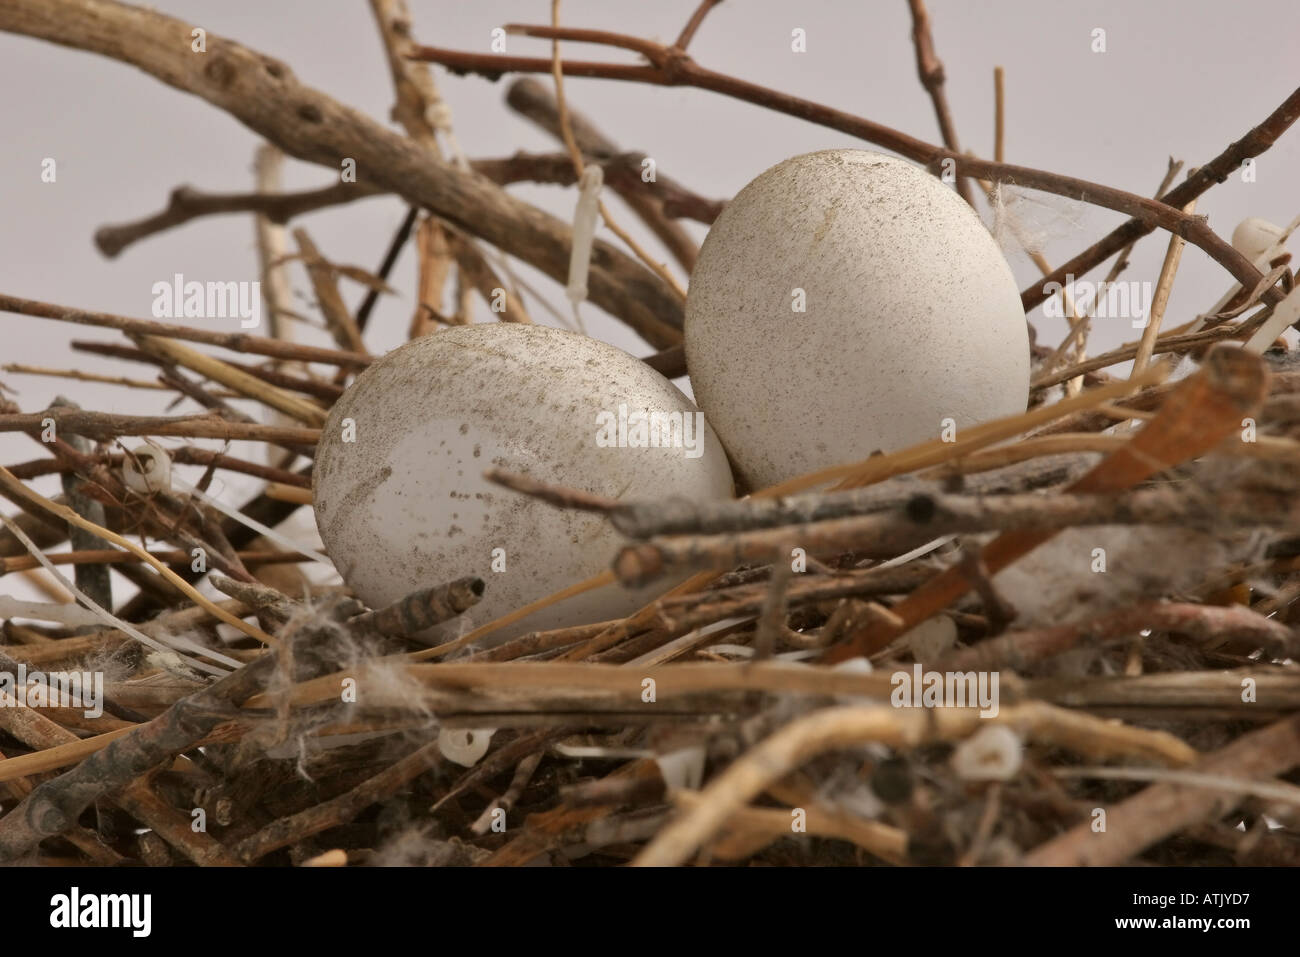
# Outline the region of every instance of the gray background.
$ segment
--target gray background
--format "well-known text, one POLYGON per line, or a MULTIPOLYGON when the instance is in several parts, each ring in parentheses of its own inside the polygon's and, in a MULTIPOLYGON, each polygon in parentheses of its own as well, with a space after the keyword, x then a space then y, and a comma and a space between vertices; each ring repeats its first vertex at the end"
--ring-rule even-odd
MULTIPOLYGON (((1171 154, 1193 166, 1214 156, 1266 116, 1300 81, 1295 55, 1300 9, 1294 0, 1225 3, 1115 0, 1064 3, 931 1, 928 7, 961 145, 989 157, 993 147, 993 66, 1007 69, 1007 161, 1066 173, 1147 195, 1156 188, 1171 154), (1091 30, 1106 29, 1108 52, 1091 52, 1091 30)), ((153 283, 179 272, 199 281, 258 278, 250 217, 208 218, 145 241, 109 262, 91 244, 95 227, 156 212, 176 184, 236 192, 249 188, 257 136, 209 105, 112 60, 0 33, 0 288, 11 294, 148 318, 153 283), (44 157, 58 160, 57 184, 39 181, 44 157)), ((940 139, 931 104, 917 79, 906 2, 728 0, 711 13, 690 50, 702 64, 865 116, 934 142, 940 139), (807 31, 807 53, 790 52, 790 33, 797 26, 807 31)), ((710 197, 729 197, 765 168, 793 154, 829 147, 865 145, 841 134, 703 91, 570 78, 569 98, 622 146, 654 155, 662 171, 710 197)), ((377 117, 387 117, 394 94, 368 3, 348 0, 156 0, 153 7, 287 61, 301 80, 377 117)), ((453 110, 457 136, 471 158, 555 150, 555 143, 504 107, 505 84, 437 71, 440 89, 453 110)), ((1225 238, 1243 216, 1262 216, 1284 224, 1300 211, 1300 131, 1292 131, 1259 161, 1256 183, 1233 178, 1204 197, 1198 209, 1225 238)), ((487 51, 492 28, 508 21, 548 22, 549 0, 412 0, 416 39, 432 45, 487 51)), ((331 259, 374 269, 406 207, 383 197, 300 219, 331 259)), ((70 337, 123 341, 110 333, 0 313, 0 359, 150 378, 149 369, 72 353, 65 346, 70 337)), ((567 0, 564 23, 634 33, 672 42, 696 1, 567 0)), ((1033 193, 1027 221, 1053 265, 1077 253, 1124 217, 1033 193)), ((60 390, 92 407, 142 413, 160 411, 163 394, 0 373, 25 410, 39 410, 60 390)), ((1229 283, 1225 273, 1196 248, 1186 249, 1166 322, 1182 323, 1217 300, 1229 283)), ((367 344, 378 353, 402 341, 411 311, 415 259, 409 246, 392 278, 401 296, 386 298, 372 320, 367 344)), ((559 187, 517 186, 514 193, 569 220, 576 193, 559 187)), ((637 354, 650 350, 618 323, 585 306, 589 331, 637 354)), ((1166 244, 1162 233, 1141 243, 1126 278, 1154 282, 1166 244)), ((285 188, 327 185, 332 171, 289 160, 285 188)), ((1128 319, 1096 322, 1092 352, 1134 337, 1128 319)), ((39 458, 40 450, 23 436, 0 436, 0 462, 39 458)), ((1022 288, 1039 274, 1028 258, 1009 245, 1007 255, 1022 288)), ((627 53, 566 43, 566 57, 632 59, 627 53)), ((549 43, 511 36, 509 52, 546 56, 549 43)), ((522 269, 558 307, 565 305, 562 288, 522 269)), ((1039 321, 1040 341, 1056 342, 1064 328, 1060 321, 1039 321)), ((617 201, 617 219, 659 251, 617 201)), ((353 307, 363 291, 344 283, 353 307)), ((532 316, 546 322, 544 309, 530 303, 532 316)), ((295 289, 309 288, 295 265, 295 289)), ((299 326, 300 339, 320 338, 299 326)))

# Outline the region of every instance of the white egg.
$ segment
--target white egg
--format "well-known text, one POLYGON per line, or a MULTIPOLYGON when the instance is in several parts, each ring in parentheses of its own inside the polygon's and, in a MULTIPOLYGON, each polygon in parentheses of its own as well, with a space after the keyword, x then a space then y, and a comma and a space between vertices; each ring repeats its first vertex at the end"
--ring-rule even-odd
MULTIPOLYGON (((375 361, 337 401, 323 430, 313 473, 314 506, 321 539, 347 584, 370 607, 383 607, 419 589, 471 574, 483 578, 487 588, 479 605, 427 637, 432 640, 485 623, 607 569, 624 540, 600 515, 555 507, 488 482, 482 472, 496 467, 613 498, 650 499, 676 495, 698 500, 729 497, 733 482, 723 449, 695 406, 665 378, 634 357, 595 339, 553 328, 512 324, 484 324, 455 328, 414 340, 375 361), (668 414, 655 422, 685 426, 670 432, 637 427, 646 413, 668 414)), ((653 590, 630 591, 614 584, 566 600, 498 633, 494 637, 625 616, 653 596, 653 590)))
POLYGON ((1234 230, 1230 244, 1252 262, 1282 239, 1284 229, 1262 218, 1252 217, 1243 220, 1234 230))
POLYGON ((696 399, 727 448, 737 472, 752 488, 764 487, 807 472, 940 437, 949 418, 957 430, 990 419, 1025 411, 1028 396, 1029 348, 1027 327, 1014 278, 999 248, 979 218, 951 188, 913 164, 870 151, 830 150, 793 157, 759 175, 728 204, 706 237, 690 283, 686 315, 686 353, 696 399))

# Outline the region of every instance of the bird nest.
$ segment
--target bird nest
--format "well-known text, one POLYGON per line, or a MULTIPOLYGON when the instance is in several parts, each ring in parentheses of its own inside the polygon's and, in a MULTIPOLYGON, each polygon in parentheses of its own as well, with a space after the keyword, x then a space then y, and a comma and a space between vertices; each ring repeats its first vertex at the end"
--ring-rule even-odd
MULTIPOLYGON (((647 186, 639 154, 623 151, 535 80, 510 86, 511 108, 555 133, 566 151, 470 161, 461 156, 427 64, 489 75, 550 70, 553 61, 417 47, 401 0, 372 0, 398 94, 400 134, 299 83, 285 65, 248 48, 200 31, 160 13, 94 0, 15 0, 0 10, 0 28, 115 57, 215 104, 266 137, 256 192, 226 196, 179 188, 161 213, 96 233, 104 254, 201 216, 239 211, 256 218, 273 336, 117 316, 0 294, 0 310, 118 332, 122 341, 72 342, 73 349, 146 365, 157 381, 10 365, 7 372, 110 382, 200 404, 200 413, 141 416, 83 409, 70 397, 27 411, 6 398, 0 428, 37 439, 41 456, 0 469, 0 492, 20 510, 2 519, 0 574, 68 601, 4 597, 0 695, 0 861, 106 865, 585 864, 1117 864, 1296 863, 1300 720, 1295 601, 1300 595, 1300 370, 1276 337, 1297 316, 1286 255, 1252 263, 1188 210, 1197 197, 1272 144, 1300 115, 1300 92, 1172 189, 1173 167, 1156 200, 1034 169, 978 159, 957 150, 923 4, 913 2, 918 71, 941 120, 945 146, 702 68, 685 51, 714 2, 702 2, 674 45, 555 25, 508 30, 541 39, 603 43, 641 54, 636 66, 553 60, 556 81, 565 72, 711 89, 849 133, 955 177, 965 198, 1012 183, 1116 209, 1132 218, 1021 295, 1027 311, 1051 295, 1051 284, 1114 260, 1114 279, 1134 242, 1160 228, 1171 242, 1155 300, 1167 299, 1182 242, 1196 244, 1228 272, 1235 290, 1210 313, 1177 326, 1153 318, 1138 341, 1087 359, 1084 315, 1057 348, 1035 343, 1028 411, 721 502, 615 500, 496 469, 489 476, 509 492, 596 514, 626 538, 605 572, 566 591, 669 583, 636 614, 495 640, 493 634, 546 600, 432 646, 417 636, 470 610, 492 586, 455 568, 390 607, 367 608, 343 586, 303 576, 312 550, 279 527, 311 501, 311 457, 330 406, 371 359, 362 337, 402 246, 415 234, 420 285, 411 338, 470 321, 471 298, 504 289, 505 253, 564 280, 574 243, 570 228, 504 192, 513 181, 571 184, 593 163, 688 273, 696 250, 680 219, 711 223, 722 207, 661 174, 647 186), (412 209, 377 271, 333 264, 299 228, 289 249, 283 223, 307 212, 382 193, 402 196, 412 209), (281 275, 291 259, 304 263, 332 347, 290 340, 281 275), (334 167, 352 157, 358 177, 302 194, 274 189, 280 152, 334 167), (245 500, 211 490, 219 473, 257 489, 245 500), (359 311, 344 305, 340 281, 368 287, 359 311), (453 274, 464 295, 444 314, 442 289, 453 274)), ((658 350, 645 361, 670 377, 684 373, 681 297, 664 265, 596 241, 591 299, 658 350)), ((496 319, 528 322, 526 298, 511 294, 496 319)))

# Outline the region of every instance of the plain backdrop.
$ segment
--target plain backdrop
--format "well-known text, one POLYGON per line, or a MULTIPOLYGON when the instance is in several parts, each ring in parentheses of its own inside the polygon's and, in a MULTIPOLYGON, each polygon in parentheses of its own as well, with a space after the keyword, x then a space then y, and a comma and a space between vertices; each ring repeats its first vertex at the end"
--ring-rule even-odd
MULTIPOLYGON (((993 148, 993 67, 1006 68, 1007 160, 1150 195, 1173 155, 1192 167, 1213 157, 1270 113, 1300 81, 1295 51, 1300 22, 1297 0, 1083 0, 1079 2, 930 0, 933 32, 961 145, 989 157, 993 148), (1106 52, 1092 52, 1095 29, 1106 30, 1106 52)), ((107 261, 91 244, 94 228, 158 211, 176 184, 223 192, 248 190, 257 136, 213 107, 115 61, 22 37, 0 36, 0 289, 17 296, 148 318, 154 283, 179 273, 202 282, 257 279, 252 222, 248 215, 207 218, 156 236, 107 261), (57 183, 40 182, 43 159, 57 160, 57 183)), ((932 105, 917 79, 906 0, 729 0, 712 12, 692 44, 691 54, 706 66, 856 113, 936 143, 940 139, 932 105), (807 53, 791 52, 793 29, 806 31, 807 53)), ((663 172, 708 197, 728 198, 761 171, 791 155, 823 148, 865 146, 851 137, 711 93, 591 79, 569 79, 569 100, 625 149, 648 152, 663 172)), ((286 61, 302 81, 385 120, 394 95, 369 5, 361 0, 154 0, 152 7, 286 61)), ((1234 176, 1204 196, 1197 211, 1224 237, 1247 215, 1284 223, 1300 212, 1300 131, 1293 130, 1259 160, 1254 183, 1234 176)), ((554 151, 557 144, 504 106, 506 84, 436 71, 461 144, 470 157, 500 157, 517 150, 554 151)), ((508 22, 549 22, 550 0, 411 0, 415 37, 430 45, 488 52, 492 28, 508 22)), ((379 197, 299 219, 332 260, 374 269, 406 209, 400 200, 379 197)), ((70 352, 69 338, 123 341, 107 332, 0 313, 0 360, 150 378, 151 369, 70 352)), ((1063 262, 1123 220, 1122 215, 1032 193, 1016 205, 1051 263, 1063 262)), ((566 0, 562 22, 672 41, 696 5, 696 0, 566 0)), ((62 391, 91 408, 157 414, 165 394, 0 373, 24 411, 40 410, 62 391)), ((1230 279, 1197 248, 1186 248, 1165 323, 1180 324, 1218 300, 1230 279)), ((367 345, 377 353, 401 343, 413 306, 414 254, 408 246, 391 280, 400 295, 385 298, 371 320, 367 345)), ((641 356, 651 350, 617 322, 588 304, 584 312, 590 332, 641 356)), ((1159 232, 1139 244, 1126 278, 1154 283, 1168 238, 1159 232)), ((512 193, 570 220, 576 192, 552 186, 515 186, 512 193)), ((291 160, 285 166, 286 189, 330 184, 337 172, 291 160)), ((1092 352, 1134 337, 1128 319, 1096 321, 1092 352)), ((30 438, 0 435, 0 461, 10 463, 42 456, 30 438)), ((1012 245, 1006 253, 1022 289, 1039 274, 1031 262, 1012 245)), ((627 52, 565 44, 565 56, 632 61, 627 52)), ((562 287, 528 270, 520 272, 555 304, 565 306, 562 287)), ((510 52, 547 56, 549 43, 511 36, 510 52)), ((626 208, 614 202, 617 218, 660 253, 626 208)), ((292 267, 301 310, 313 311, 305 275, 292 267)), ((1040 341, 1057 342, 1064 323, 1039 320, 1040 341)), ((347 302, 355 307, 364 291, 345 282, 347 302)), ((325 341, 311 329, 298 332, 305 341, 325 341)), ((549 321, 537 303, 529 303, 535 319, 549 321)))

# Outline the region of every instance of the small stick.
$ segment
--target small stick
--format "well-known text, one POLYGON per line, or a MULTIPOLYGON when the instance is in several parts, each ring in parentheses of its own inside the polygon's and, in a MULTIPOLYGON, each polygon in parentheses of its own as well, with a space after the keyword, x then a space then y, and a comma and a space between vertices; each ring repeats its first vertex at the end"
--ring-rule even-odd
POLYGON ((390 795, 422 774, 439 765, 442 760, 436 740, 419 747, 397 762, 345 793, 294 815, 276 820, 238 843, 233 850, 235 856, 247 863, 252 864, 269 853, 348 822, 369 806, 390 795))
POLYGON ((172 417, 122 415, 111 413, 87 412, 65 408, 51 408, 39 413, 20 413, 0 414, 0 432, 40 432, 46 418, 54 420, 57 428, 102 441, 122 436, 166 436, 261 441, 290 446, 313 446, 320 437, 320 429, 294 428, 232 422, 210 414, 172 417))
POLYGON ((223 361, 176 342, 161 338, 142 336, 136 340, 143 350, 167 360, 179 364, 251 398, 255 399, 309 426, 318 427, 324 424, 328 414, 320 406, 273 386, 223 361))
POLYGON ((412 636, 458 616, 478 603, 485 589, 484 580, 474 577, 464 577, 447 583, 413 592, 397 602, 378 610, 368 612, 350 619, 349 624, 359 629, 392 636, 412 636))
MULTIPOLYGON (((1108 809, 1106 829, 1098 834, 1088 820, 1040 846, 1026 856, 1024 863, 1031 866, 1116 866, 1128 861, 1156 843, 1202 821, 1222 818, 1238 806, 1247 795, 1239 792, 1194 789, 1174 783, 1158 783, 1108 809)), ((1188 770, 1221 778, 1267 779, 1285 774, 1300 763, 1300 716, 1292 715, 1276 723, 1244 735, 1195 764, 1188 770)))
POLYGON ((251 353, 304 362, 314 362, 361 369, 370 363, 371 358, 360 354, 308 346, 242 333, 221 333, 199 328, 124 317, 112 314, 74 309, 8 295, 0 294, 0 310, 17 314, 119 330, 124 333, 200 342, 240 352, 251 353))
MULTIPOLYGON (((1148 366, 1164 315, 1185 242, 1180 236, 1174 235, 1170 237, 1165 257, 1162 264, 1147 321, 1133 363, 1132 375, 1137 375, 1148 366)), ((1196 204, 1194 200, 1185 207, 1184 211, 1190 213, 1194 211, 1196 204)))
POLYGON ((139 221, 101 226, 94 234, 95 244, 103 255, 112 259, 135 242, 202 217, 217 214, 255 212, 273 224, 282 224, 291 219, 316 210, 347 203, 364 198, 382 195, 382 190, 359 183, 340 183, 325 187, 297 193, 263 192, 236 194, 219 194, 206 192, 189 186, 179 186, 170 193, 167 208, 139 221))
MULTIPOLYGON (((943 64, 936 54, 927 10, 922 0, 908 0, 913 23, 912 32, 919 78, 930 97, 937 117, 943 142, 948 149, 955 153, 961 152, 944 88, 945 74, 943 64)), ((965 177, 957 177, 956 184, 957 192, 970 205, 975 205, 969 182, 965 177)))
POLYGON ((340 293, 334 268, 322 255, 304 227, 293 230, 293 236, 298 245, 320 309, 328 327, 340 348, 363 355, 368 354, 357 326, 340 293))

